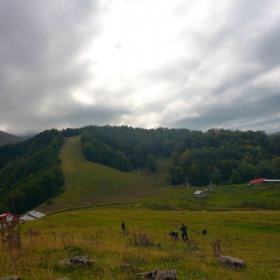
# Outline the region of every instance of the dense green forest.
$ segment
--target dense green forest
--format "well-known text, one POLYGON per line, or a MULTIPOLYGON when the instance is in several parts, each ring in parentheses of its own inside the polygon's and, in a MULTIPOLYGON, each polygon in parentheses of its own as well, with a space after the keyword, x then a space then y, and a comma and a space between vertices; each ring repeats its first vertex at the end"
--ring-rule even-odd
POLYGON ((64 142, 63 137, 68 137, 81 135, 81 144, 84 157, 88 160, 109 166, 128 173, 133 169, 147 168, 152 172, 156 172, 157 161, 160 157, 169 158, 171 163, 166 171, 165 179, 173 185, 184 183, 199 186, 204 186, 210 183, 217 184, 237 184, 247 182, 255 178, 280 178, 280 134, 269 136, 263 131, 234 131, 223 129, 211 129, 203 132, 184 129, 172 129, 162 128, 150 129, 134 128, 126 126, 98 126, 93 125, 80 128, 72 129, 68 128, 60 131, 54 129, 45 131, 25 141, 15 144, 7 144, 0 147, 0 212, 12 211, 20 214, 35 207, 44 202, 57 193, 59 189, 64 183, 64 179, 59 158, 59 152, 64 142))
POLYGON ((164 128, 150 129, 134 128, 126 126, 117 127, 113 126, 89 126, 79 129, 67 129, 62 131, 62 136, 69 136, 82 135, 81 140, 84 156, 89 160, 107 165, 123 171, 129 171, 131 166, 136 169, 146 167, 155 172, 155 164, 151 162, 151 158, 165 157, 170 158, 172 163, 168 168, 165 179, 173 185, 183 183, 183 182, 198 186, 208 185, 211 181, 214 184, 237 184, 247 182, 257 177, 274 178, 280 178, 280 135, 269 136, 263 131, 234 131, 223 129, 211 129, 204 132, 185 129, 170 129, 164 128))
POLYGON ((44 202, 50 197, 56 193, 59 188, 63 185, 64 179, 59 158, 59 152, 64 142, 60 132, 54 129, 53 130, 45 131, 23 142, 15 144, 7 144, 0 147, 0 213, 8 211, 20 214, 44 202))

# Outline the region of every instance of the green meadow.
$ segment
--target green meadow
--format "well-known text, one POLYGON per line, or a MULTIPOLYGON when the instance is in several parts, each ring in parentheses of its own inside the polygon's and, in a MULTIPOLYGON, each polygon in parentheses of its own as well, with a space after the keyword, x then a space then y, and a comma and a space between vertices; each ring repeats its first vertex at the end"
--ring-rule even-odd
POLYGON ((246 185, 207 187, 207 197, 199 199, 192 196, 195 191, 203 188, 183 185, 169 187, 164 180, 164 174, 169 163, 168 159, 159 159, 157 171, 153 174, 144 169, 128 173, 118 171, 101 165, 88 162, 83 158, 78 136, 67 139, 61 153, 62 167, 66 179, 64 189, 57 195, 35 210, 48 214, 45 218, 27 222, 14 229, 20 243, 13 245, 2 238, 0 254, 0 277, 16 275, 24 279, 57 279, 64 276, 70 279, 136 279, 137 273, 150 271, 156 268, 163 270, 177 270, 177 279, 279 279, 280 271, 280 223, 279 198, 280 192, 277 185, 267 185, 252 187, 246 185), (244 269, 232 269, 218 264, 219 254, 242 258, 246 264, 244 269), (90 266, 74 265, 60 265, 59 261, 72 257, 89 255, 92 262, 90 266), (170 231, 177 230, 183 221, 188 227, 189 242, 185 244, 179 234, 179 241, 172 241, 169 235, 170 231), (215 239, 220 239, 220 252, 215 251, 213 246, 215 239), (121 226, 122 221, 126 223, 127 235, 123 236, 121 226), (118 267, 127 264, 131 265, 123 270, 118 267), (203 229, 207 229, 207 235, 202 234, 203 229))

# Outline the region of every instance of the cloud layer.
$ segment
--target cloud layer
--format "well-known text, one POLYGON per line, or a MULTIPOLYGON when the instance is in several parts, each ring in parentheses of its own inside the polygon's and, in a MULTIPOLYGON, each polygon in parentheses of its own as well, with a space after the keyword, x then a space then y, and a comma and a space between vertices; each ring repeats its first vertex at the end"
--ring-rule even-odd
POLYGON ((273 0, 217 1, 219 0, 175 1, 145 0, 101 1, 79 0, 61 1, 33 1, 29 0, 15 2, 6 0, 1 2, 0 17, 0 130, 19 135, 37 132, 53 128, 82 127, 89 124, 106 125, 124 125, 149 128, 155 127, 184 128, 199 130, 218 128, 249 130, 263 130, 268 133, 280 130, 280 2, 273 0))

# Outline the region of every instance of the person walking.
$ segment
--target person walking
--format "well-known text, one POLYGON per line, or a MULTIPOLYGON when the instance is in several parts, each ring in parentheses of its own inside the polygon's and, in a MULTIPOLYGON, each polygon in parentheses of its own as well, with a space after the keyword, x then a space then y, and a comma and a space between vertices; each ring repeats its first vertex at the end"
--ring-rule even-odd
POLYGON ((188 228, 183 224, 185 223, 182 223, 182 227, 181 225, 180 229, 182 232, 182 237, 183 241, 184 241, 188 240, 187 231, 188 228))
POLYGON ((126 230, 125 223, 123 221, 121 226, 123 231, 123 235, 126 235, 126 230))

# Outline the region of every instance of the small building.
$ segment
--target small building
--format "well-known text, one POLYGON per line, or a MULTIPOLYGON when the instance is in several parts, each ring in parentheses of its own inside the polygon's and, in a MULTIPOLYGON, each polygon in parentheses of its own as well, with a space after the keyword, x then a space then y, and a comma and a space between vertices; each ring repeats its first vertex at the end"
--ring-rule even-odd
POLYGON ((26 214, 29 216, 36 219, 39 218, 45 217, 46 215, 42 213, 35 210, 31 210, 33 211, 30 211, 26 214))
POLYGON ((8 212, 9 213, 1 214, 0 215, 0 228, 6 226, 7 222, 8 224, 12 223, 18 219, 20 217, 16 214, 15 214, 8 212))
POLYGON ((9 222, 15 220, 19 217, 17 214, 15 214, 8 212, 9 213, 1 214, 0 215, 0 220, 5 220, 9 222))
POLYGON ((23 221, 28 221, 40 218, 47 216, 46 215, 42 213, 35 210, 34 210, 27 212, 27 213, 19 218, 23 221))
POLYGON ((194 193, 194 197, 201 198, 206 196, 206 192, 204 191, 197 191, 194 193))
POLYGON ((265 179, 264 182, 267 183, 280 183, 280 179, 265 179))
POLYGON ((22 216, 21 215, 20 220, 23 222, 33 220, 34 220, 34 218, 29 216, 29 215, 26 214, 22 216))

